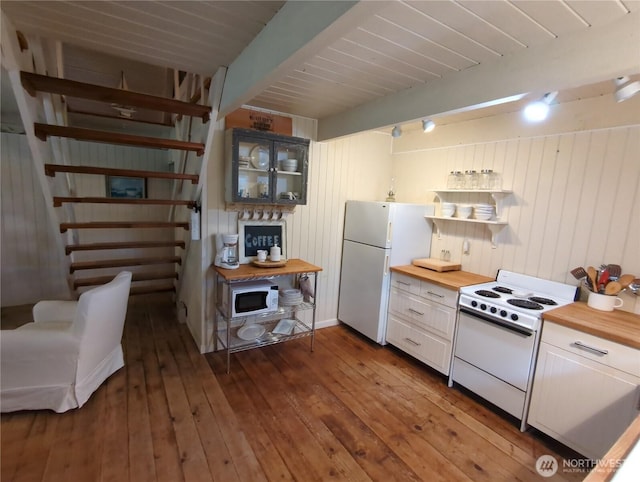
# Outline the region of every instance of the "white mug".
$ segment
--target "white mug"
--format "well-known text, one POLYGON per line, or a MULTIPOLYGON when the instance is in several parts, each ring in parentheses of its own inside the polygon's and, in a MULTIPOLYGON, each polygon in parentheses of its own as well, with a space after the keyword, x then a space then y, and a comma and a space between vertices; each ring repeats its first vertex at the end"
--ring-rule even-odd
POLYGON ((257 258, 259 262, 265 262, 267 257, 267 251, 265 250, 258 250, 257 253, 257 258))
POLYGON ((619 308, 623 306, 624 302, 621 298, 611 295, 607 295, 590 292, 588 298, 588 306, 595 309, 603 311, 612 311, 616 308, 619 308))

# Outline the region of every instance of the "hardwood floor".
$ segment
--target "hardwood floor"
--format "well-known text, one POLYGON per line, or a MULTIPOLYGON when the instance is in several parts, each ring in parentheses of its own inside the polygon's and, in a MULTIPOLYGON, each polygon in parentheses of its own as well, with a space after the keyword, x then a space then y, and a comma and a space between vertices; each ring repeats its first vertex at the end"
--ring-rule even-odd
MULTIPOLYGON (((187 481, 262 481, 285 480, 310 481, 341 480, 364 481, 482 481, 543 480, 534 467, 537 458, 545 453, 555 456, 562 465, 562 456, 573 458, 576 454, 533 431, 521 434, 515 421, 490 410, 459 389, 447 389, 445 378, 390 347, 378 347, 343 326, 318 330, 313 354, 309 350, 309 338, 232 355, 231 373, 227 375, 222 354, 200 355, 185 325, 178 324, 171 303, 159 302, 157 296, 131 298, 124 335, 126 367, 112 376, 82 408, 62 414, 44 411, 3 414, 1 421, 1 481, 187 481)), ((580 480, 587 474, 563 472, 562 467, 551 480, 580 480)))

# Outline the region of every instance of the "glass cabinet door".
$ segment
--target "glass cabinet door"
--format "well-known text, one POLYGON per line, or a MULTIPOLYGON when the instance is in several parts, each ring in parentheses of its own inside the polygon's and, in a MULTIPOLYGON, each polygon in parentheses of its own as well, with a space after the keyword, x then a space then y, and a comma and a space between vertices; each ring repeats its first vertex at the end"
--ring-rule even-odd
POLYGON ((280 204, 306 204, 306 183, 308 155, 308 150, 307 145, 279 141, 274 142, 275 178, 275 196, 274 201, 280 204))
POLYGON ((309 140, 305 139, 243 129, 229 129, 226 133, 226 146, 227 156, 225 198, 226 202, 254 204, 306 204, 306 194, 308 170, 309 140))
POLYGON ((238 172, 237 195, 239 201, 258 202, 270 202, 273 193, 272 182, 273 165, 272 161, 271 142, 263 139, 238 136, 237 140, 238 152, 238 172))

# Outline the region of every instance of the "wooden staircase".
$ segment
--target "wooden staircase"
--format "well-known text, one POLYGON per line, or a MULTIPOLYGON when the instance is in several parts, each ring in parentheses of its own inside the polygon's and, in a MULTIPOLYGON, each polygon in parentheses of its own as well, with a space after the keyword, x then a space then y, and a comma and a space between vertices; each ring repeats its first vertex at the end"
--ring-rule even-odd
MULTIPOLYGON (((74 290, 81 290, 108 282, 114 274, 105 274, 104 270, 132 269, 133 273, 131 294, 175 292, 183 253, 187 246, 180 233, 189 231, 189 223, 182 221, 152 221, 141 214, 139 220, 114 220, 114 215, 109 215, 109 220, 76 220, 73 215, 60 225, 60 234, 71 230, 73 241, 65 246, 65 255, 70 256, 69 270, 74 290), (150 240, 141 233, 149 229, 160 230, 166 234, 150 240), (93 236, 90 242, 82 242, 85 230, 100 234, 99 241, 93 236), (78 273, 90 273, 85 277, 76 277, 78 273), (124 241, 122 234, 123 230, 129 233, 124 241), (160 250, 161 254, 150 255, 160 250)), ((94 85, 25 72, 21 72, 21 81, 25 90, 34 98, 39 92, 76 97, 138 108, 150 109, 181 116, 199 117, 207 123, 211 110, 209 106, 94 85)), ((176 150, 201 156, 206 146, 202 143, 66 126, 34 123, 35 136, 44 142, 53 137, 146 148, 176 150)), ((198 184, 200 178, 194 173, 100 167, 88 165, 46 163, 44 167, 45 174, 53 178, 58 174, 66 176, 111 176, 141 178, 146 182, 150 179, 183 183, 187 181, 194 185, 198 184)), ((172 208, 171 212, 180 207, 191 209, 198 207, 195 199, 153 198, 149 197, 135 198, 100 196, 93 192, 88 195, 53 195, 53 206, 58 207, 92 204, 106 205, 108 212, 119 213, 125 205, 128 215, 140 207, 151 206, 172 208)))

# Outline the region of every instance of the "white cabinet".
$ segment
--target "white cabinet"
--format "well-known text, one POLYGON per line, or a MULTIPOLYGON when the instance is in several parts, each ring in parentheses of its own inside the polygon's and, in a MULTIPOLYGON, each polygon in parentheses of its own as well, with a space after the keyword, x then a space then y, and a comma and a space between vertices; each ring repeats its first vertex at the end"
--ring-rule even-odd
POLYGON ((428 215, 424 217, 430 219, 435 225, 438 238, 440 238, 443 227, 446 223, 453 222, 473 223, 485 225, 490 230, 492 237, 492 246, 496 248, 496 235, 507 225, 506 221, 501 220, 503 199, 508 195, 513 193, 509 190, 470 190, 446 189, 444 190, 433 190, 439 198, 441 202, 454 202, 459 199, 458 196, 465 195, 474 199, 481 199, 482 195, 490 195, 494 205, 495 205, 496 219, 488 220, 483 220, 467 218, 446 217, 435 215, 428 215))
POLYGON ((535 375, 528 421, 531 425, 589 458, 597 459, 602 457, 640 411, 640 351, 636 349, 553 323, 545 320, 535 375))
POLYGON ((450 367, 453 335, 455 330, 457 292, 432 283, 394 272, 392 275, 386 338, 387 342, 397 347, 448 376, 450 367))

